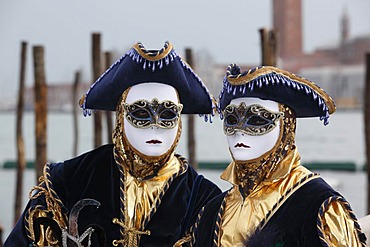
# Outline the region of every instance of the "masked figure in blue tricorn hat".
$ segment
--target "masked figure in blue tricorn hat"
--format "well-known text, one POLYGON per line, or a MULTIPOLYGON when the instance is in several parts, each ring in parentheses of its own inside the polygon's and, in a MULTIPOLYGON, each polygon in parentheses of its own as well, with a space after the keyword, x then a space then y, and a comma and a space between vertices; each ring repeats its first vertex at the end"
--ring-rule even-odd
POLYGON ((189 241, 198 212, 210 199, 221 192, 218 187, 197 173, 188 163, 185 158, 175 153, 181 134, 181 114, 201 114, 207 116, 213 112, 214 102, 203 82, 175 51, 170 43, 166 42, 161 50, 147 50, 142 44, 138 43, 108 69, 91 87, 80 102, 85 114, 90 114, 92 110, 105 110, 116 111, 116 123, 113 135, 113 144, 108 144, 64 162, 46 165, 40 184, 36 187, 22 216, 3 246, 161 246, 180 245, 189 241))
POLYGON ((195 245, 204 247, 209 246, 261 246, 272 247, 276 246, 293 247, 304 246, 308 247, 319 246, 365 246, 366 239, 348 202, 319 176, 300 165, 300 157, 295 141, 296 118, 319 117, 327 125, 329 117, 336 109, 333 101, 327 93, 311 81, 275 67, 258 67, 242 73, 237 65, 233 64, 228 67, 219 101, 219 108, 223 121, 223 128, 233 160, 220 177, 233 185, 231 189, 216 197, 201 211, 195 232, 195 245))

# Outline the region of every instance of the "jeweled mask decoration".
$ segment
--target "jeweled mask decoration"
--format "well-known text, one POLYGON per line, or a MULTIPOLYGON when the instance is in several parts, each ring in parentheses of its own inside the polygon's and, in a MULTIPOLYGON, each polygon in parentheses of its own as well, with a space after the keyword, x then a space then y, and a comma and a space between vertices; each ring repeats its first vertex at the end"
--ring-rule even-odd
POLYGON ((261 105, 255 104, 247 106, 244 101, 238 105, 231 104, 226 107, 223 113, 224 115, 224 133, 227 135, 233 135, 236 131, 240 131, 248 135, 258 136, 266 134, 273 130, 277 126, 277 122, 284 114, 280 112, 274 112, 267 109, 261 105))
POLYGON ((177 104, 169 100, 165 100, 161 102, 155 97, 152 101, 144 100, 139 100, 134 102, 130 104, 126 103, 123 105, 125 112, 125 116, 128 122, 135 127, 140 128, 149 128, 154 126, 165 129, 172 129, 177 125, 180 118, 180 114, 182 109, 182 104, 177 104))
POLYGON ((238 98, 232 100, 230 105, 225 108, 224 115, 224 132, 227 138, 229 148, 234 160, 241 161, 251 160, 260 157, 271 150, 275 145, 279 138, 280 132, 280 121, 284 114, 279 111, 279 106, 277 102, 266 100, 262 100, 258 98, 238 98))
POLYGON ((127 140, 130 146, 145 156, 160 156, 166 154, 171 148, 177 139, 179 126, 180 116, 182 106, 179 102, 176 90, 171 86, 165 84, 149 82, 136 85, 130 88, 123 104, 124 112, 123 122, 124 126, 124 136, 127 140))

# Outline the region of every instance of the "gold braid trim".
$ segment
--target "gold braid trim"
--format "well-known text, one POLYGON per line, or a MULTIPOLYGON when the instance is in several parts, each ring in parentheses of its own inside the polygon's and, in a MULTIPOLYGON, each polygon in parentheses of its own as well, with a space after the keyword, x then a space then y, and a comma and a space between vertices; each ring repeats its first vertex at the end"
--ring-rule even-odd
POLYGON ((317 173, 311 173, 303 177, 296 183, 283 194, 279 199, 273 206, 272 208, 265 216, 258 227, 260 229, 264 228, 271 218, 286 201, 286 200, 300 188, 307 183, 312 180, 319 178, 321 176, 317 173))
POLYGON ((31 208, 27 211, 28 217, 25 217, 25 228, 29 239, 30 239, 33 241, 35 241, 34 230, 33 226, 33 222, 34 218, 39 217, 46 217, 47 215, 47 214, 43 206, 39 205, 35 206, 37 207, 31 208))
POLYGON ((172 50, 173 49, 173 45, 170 42, 166 41, 163 48, 157 51, 150 51, 145 48, 142 43, 137 43, 132 47, 145 59, 151 61, 156 61, 162 59, 168 55, 172 50))
POLYGON ((33 224, 35 219, 41 217, 49 217, 53 219, 58 225, 62 229, 67 229, 67 215, 62 212, 62 208, 63 202, 59 198, 57 194, 52 187, 52 183, 49 178, 50 178, 50 164, 46 164, 43 169, 43 175, 39 179, 39 185, 34 186, 29 193, 29 200, 35 200, 44 194, 46 206, 46 209, 44 205, 37 205, 34 207, 29 209, 25 218, 25 227, 29 238, 36 246, 55 245, 57 244, 56 240, 52 237, 52 233, 49 227, 45 229, 41 228, 41 235, 40 239, 35 239, 35 236, 33 224))
POLYGON ((203 206, 198 213, 197 218, 194 223, 187 232, 184 237, 175 243, 174 247, 180 246, 185 243, 188 243, 189 246, 192 247, 194 246, 196 238, 195 233, 197 230, 199 224, 204 212, 205 208, 205 206, 203 206), (182 240, 187 240, 184 242, 182 242, 182 240), (182 244, 180 245, 175 245, 177 244, 182 244))
POLYGON ((195 236, 195 232, 198 227, 200 221, 204 212, 205 206, 203 206, 198 213, 197 218, 192 226, 186 231, 185 236, 178 240, 173 246, 174 247, 181 247, 182 245, 187 243, 189 245, 186 245, 192 247, 194 246, 196 237, 195 236))
POLYGON ((112 242, 113 246, 117 246, 120 244, 125 244, 125 246, 139 246, 140 238, 141 235, 149 235, 152 233, 148 230, 142 231, 138 230, 135 228, 126 226, 124 222, 117 218, 112 219, 112 223, 117 224, 123 228, 121 229, 124 229, 125 234, 123 239, 117 240, 113 240, 112 242))
POLYGON ((330 247, 328 246, 333 246, 334 242, 333 244, 327 237, 328 228, 328 226, 325 226, 324 221, 325 223, 325 212, 329 210, 329 206, 333 203, 335 202, 341 204, 344 208, 347 215, 353 222, 355 234, 356 236, 355 237, 357 246, 366 247, 366 238, 362 238, 359 236, 363 235, 361 228, 355 215, 349 203, 343 197, 339 196, 332 196, 325 200, 322 204, 319 210, 317 218, 317 225, 318 235, 322 245, 325 246, 330 247))
POLYGON ((176 242, 173 246, 174 247, 180 247, 184 244, 186 243, 190 243, 192 239, 192 237, 189 233, 189 235, 187 235, 182 238, 176 242))
POLYGON ((297 83, 304 85, 310 88, 322 98, 323 98, 329 110, 329 114, 336 112, 336 107, 332 98, 320 87, 313 82, 309 80, 292 73, 275 67, 269 66, 262 66, 255 69, 252 69, 243 73, 235 75, 231 74, 229 69, 231 65, 227 69, 227 79, 230 84, 236 86, 245 85, 257 78, 261 76, 265 76, 269 74, 277 74, 297 83))

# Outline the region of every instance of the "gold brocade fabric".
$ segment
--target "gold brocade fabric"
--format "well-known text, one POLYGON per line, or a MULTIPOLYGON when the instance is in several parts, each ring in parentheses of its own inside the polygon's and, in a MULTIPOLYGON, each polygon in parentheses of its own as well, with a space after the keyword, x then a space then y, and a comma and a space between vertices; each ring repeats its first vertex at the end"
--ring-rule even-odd
POLYGON ((358 238, 355 228, 353 220, 348 214, 348 212, 343 205, 343 204, 337 201, 333 201, 333 202, 329 204, 328 208, 325 212, 323 217, 324 235, 325 240, 329 245, 331 247, 345 247, 349 246, 354 247, 362 246, 358 238))
POLYGON ((129 226, 137 229, 141 229, 142 224, 144 220, 149 214, 152 206, 169 178, 175 173, 179 172, 181 165, 179 161, 176 157, 172 156, 169 162, 161 168, 156 176, 152 178, 147 180, 139 181, 127 172, 127 178, 125 183, 127 196, 127 202, 129 221, 129 226))
MULTIPOLYGON (((222 218, 218 242, 218 246, 243 246, 242 244, 246 238, 261 222, 265 218, 267 213, 272 210, 273 206, 278 203, 279 200, 283 195, 303 178, 312 173, 308 170, 299 164, 301 159, 296 148, 288 154, 270 176, 261 183, 243 200, 238 187, 236 178, 233 171, 236 168, 233 161, 220 177, 232 183, 234 186, 225 197, 225 206, 224 213, 222 218)), ((294 192, 301 187, 303 183, 294 188, 285 198, 285 200, 281 201, 280 205, 294 192)), ((311 181, 309 179, 304 182, 311 181)), ((270 217, 274 214, 272 213, 270 217)))

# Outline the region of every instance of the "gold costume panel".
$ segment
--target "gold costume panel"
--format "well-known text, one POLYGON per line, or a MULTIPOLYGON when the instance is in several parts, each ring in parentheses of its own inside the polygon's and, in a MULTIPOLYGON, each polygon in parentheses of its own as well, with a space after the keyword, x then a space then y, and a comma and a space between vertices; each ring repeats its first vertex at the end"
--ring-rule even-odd
POLYGON ((340 201, 332 201, 328 206, 321 220, 324 230, 323 232, 325 241, 327 242, 330 247, 345 247, 349 246, 354 247, 363 246, 360 242, 357 235, 353 219, 349 215, 348 211, 340 201))

